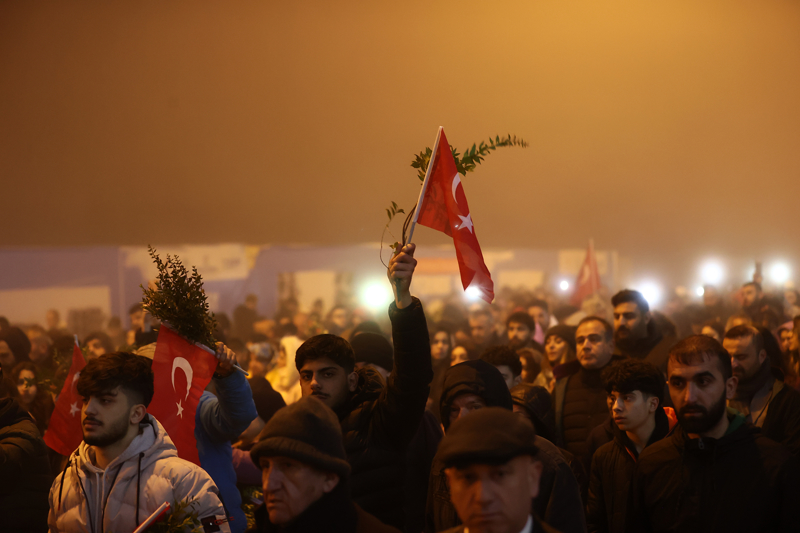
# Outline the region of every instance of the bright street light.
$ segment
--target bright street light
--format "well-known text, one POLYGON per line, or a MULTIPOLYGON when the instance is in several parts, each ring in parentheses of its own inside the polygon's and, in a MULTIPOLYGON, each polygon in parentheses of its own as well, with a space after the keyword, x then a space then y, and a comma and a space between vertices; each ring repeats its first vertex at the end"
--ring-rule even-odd
POLYGON ((774 263, 770 269, 770 276, 774 282, 781 285, 785 284, 789 280, 791 273, 789 266, 785 263, 774 263))
POLYGON ((718 285, 725 279, 725 270, 722 264, 715 260, 707 260, 701 267, 700 273, 702 281, 705 284, 718 285))
POLYGON ((701 286, 700 286, 696 288, 696 291, 695 291, 698 297, 702 297, 704 294, 704 288, 701 286))
POLYGON ((374 282, 367 285, 362 292, 362 301, 365 306, 373 310, 377 310, 389 305, 393 297, 392 291, 390 290, 385 281, 381 282, 374 282))
POLYGON ((569 290, 570 285, 568 281, 564 280, 559 283, 559 287, 562 291, 566 291, 569 290))
POLYGON ((662 291, 660 287, 656 284, 652 282, 645 282, 640 285, 639 290, 647 301, 651 308, 657 306, 660 302, 662 295, 662 291))
POLYGON ((481 291, 477 287, 469 286, 465 291, 465 295, 467 299, 471 301, 475 301, 481 298, 481 291))

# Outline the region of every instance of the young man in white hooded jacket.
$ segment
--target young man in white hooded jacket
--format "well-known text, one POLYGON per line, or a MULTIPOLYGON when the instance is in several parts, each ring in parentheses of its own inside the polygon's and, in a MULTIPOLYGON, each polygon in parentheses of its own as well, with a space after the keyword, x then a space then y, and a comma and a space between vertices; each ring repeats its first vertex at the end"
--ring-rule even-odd
POLYGON ((215 484, 204 470, 189 462, 179 458, 175 446, 159 422, 146 412, 154 391, 151 362, 145 357, 119 351, 90 361, 81 373, 76 387, 83 399, 80 416, 84 440, 70 457, 64 471, 56 477, 49 495, 50 508, 48 523, 51 532, 123 533, 132 532, 165 502, 173 506, 184 501, 191 502, 190 512, 196 513, 206 531, 229 531, 224 509, 215 484))

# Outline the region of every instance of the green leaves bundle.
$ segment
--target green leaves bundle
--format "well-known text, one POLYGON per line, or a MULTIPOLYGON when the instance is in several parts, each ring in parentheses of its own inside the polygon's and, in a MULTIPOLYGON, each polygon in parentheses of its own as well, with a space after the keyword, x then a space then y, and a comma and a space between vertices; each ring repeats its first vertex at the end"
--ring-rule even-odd
POLYGON ((145 310, 158 320, 165 322, 178 333, 188 339, 214 349, 216 342, 214 335, 216 328, 216 319, 209 309, 201 277, 194 266, 190 274, 177 256, 166 255, 166 261, 162 261, 154 248, 148 246, 149 252, 158 270, 155 289, 141 287, 144 293, 142 302, 145 310))

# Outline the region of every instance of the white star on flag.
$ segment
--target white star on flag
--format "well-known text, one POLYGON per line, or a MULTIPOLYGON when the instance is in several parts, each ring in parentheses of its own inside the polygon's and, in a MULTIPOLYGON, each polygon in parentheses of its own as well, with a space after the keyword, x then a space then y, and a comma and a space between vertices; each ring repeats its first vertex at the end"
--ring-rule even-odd
POLYGON ((178 401, 177 404, 178 410, 177 415, 182 418, 182 414, 184 409, 182 406, 180 401, 178 401))
POLYGON ((77 402, 75 402, 70 405, 70 415, 74 417, 77 412, 80 412, 80 408, 77 406, 77 402))
POLYGON ((458 215, 461 220, 461 224, 460 224, 458 229, 462 229, 466 228, 469 229, 470 233, 472 233, 473 224, 471 220, 471 216, 468 212, 468 214, 466 217, 459 215, 458 215))

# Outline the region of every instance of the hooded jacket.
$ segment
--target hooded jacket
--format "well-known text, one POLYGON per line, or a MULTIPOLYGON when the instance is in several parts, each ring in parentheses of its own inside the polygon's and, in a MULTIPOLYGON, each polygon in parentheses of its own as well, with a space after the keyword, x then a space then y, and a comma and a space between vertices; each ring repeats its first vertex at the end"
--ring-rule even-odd
POLYGON ((404 498, 406 454, 409 443, 416 434, 422 419, 433 374, 427 325, 422 304, 414 297, 412 305, 399 310, 393 302, 389 310, 394 348, 394 366, 386 384, 374 369, 367 367, 359 369, 356 390, 337 411, 341 425, 347 457, 352 469, 351 477, 352 497, 358 505, 384 523, 402 530, 404 523, 403 502, 404 498))
MULTIPOLYGON (((225 514, 216 486, 205 471, 193 464, 178 457, 176 448, 160 423, 149 413, 140 425, 140 431, 125 451, 102 470, 94 465, 94 449, 83 442, 70 457, 64 471, 54 480, 49 497, 50 508, 48 523, 51 532, 74 533, 131 532, 164 502, 172 504, 190 499, 196 502, 192 510, 198 513, 200 519, 212 516, 222 519, 225 514)), ((226 532, 228 528, 226 523, 221 526, 226 532)))
MULTIPOLYGON (((585 520, 579 486, 569 465, 556 446, 545 439, 537 436, 534 444, 538 449, 537 457, 543 464, 539 496, 532 502, 532 512, 551 526, 567 533, 585 533, 585 520)), ((513 405, 510 391, 498 370, 490 364, 480 360, 474 360, 455 365, 445 375, 440 411, 445 429, 450 425, 449 411, 454 399, 461 394, 470 393, 481 397, 488 407, 502 407, 511 410, 513 405)), ((433 462, 429 487, 425 531, 431 533, 458 526, 460 521, 452 504, 442 461, 437 456, 433 462)))
MULTIPOLYGON (((625 521, 630 485, 634 475, 638 454, 636 448, 624 432, 619 429, 611 420, 614 440, 601 446, 594 455, 591 465, 590 482, 587 504, 587 524, 589 533, 621 533, 625 531, 625 521)), ((664 438, 677 421, 673 409, 659 407, 655 414, 655 428, 645 448, 664 438)))
POLYGON ((745 423, 743 415, 729 409, 730 426, 726 434, 719 439, 702 438, 690 439, 680 425, 676 425, 671 435, 645 449, 640 456, 632 488, 632 500, 627 509, 626 532, 740 532, 757 533, 798 531, 797 503, 800 499, 800 470, 796 458, 783 446, 762 436, 759 429, 745 423))
POLYGON ((0 532, 40 532, 47 531, 46 515, 48 508, 47 496, 53 477, 50 473, 47 448, 31 416, 13 398, 0 399, 0 517, 0 532))

